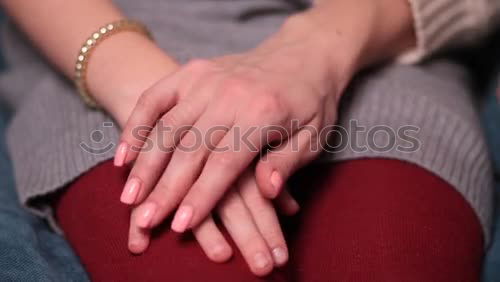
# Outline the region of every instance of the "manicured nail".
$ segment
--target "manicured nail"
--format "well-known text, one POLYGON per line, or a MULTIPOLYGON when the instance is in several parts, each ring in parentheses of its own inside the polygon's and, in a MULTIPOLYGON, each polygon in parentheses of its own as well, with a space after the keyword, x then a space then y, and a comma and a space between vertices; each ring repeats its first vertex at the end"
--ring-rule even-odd
POLYGON ((136 223, 139 227, 144 228, 148 228, 150 227, 155 213, 157 208, 156 204, 152 203, 144 203, 146 204, 142 205, 141 210, 136 223))
POLYGON ((184 232, 187 228, 190 222, 193 215, 193 211, 192 207, 188 206, 181 206, 176 213, 171 225, 171 229, 179 233, 180 233, 184 232))
POLYGON ((128 250, 134 254, 140 254, 144 252, 145 251, 144 246, 144 242, 141 241, 136 239, 133 239, 128 242, 128 250))
POLYGON ((268 258, 262 253, 256 253, 254 257, 254 263, 257 268, 262 269, 266 268, 269 264, 270 262, 268 258))
POLYGON ((125 204, 132 204, 135 202, 140 190, 141 185, 141 181, 138 178, 134 177, 130 179, 129 179, 125 185, 122 193, 120 199, 121 202, 125 204))
POLYGON ((278 247, 274 249, 273 248, 272 253, 275 264, 280 266, 286 263, 288 259, 288 257, 287 253, 285 249, 280 247, 278 247))
POLYGON ((117 148, 116 153, 115 151, 114 164, 115 166, 120 167, 124 165, 127 156, 128 148, 128 144, 124 142, 121 142, 119 146, 117 148))
POLYGON ((277 196, 283 184, 283 181, 280 175, 277 171, 273 171, 270 178, 270 181, 274 189, 274 196, 277 196))

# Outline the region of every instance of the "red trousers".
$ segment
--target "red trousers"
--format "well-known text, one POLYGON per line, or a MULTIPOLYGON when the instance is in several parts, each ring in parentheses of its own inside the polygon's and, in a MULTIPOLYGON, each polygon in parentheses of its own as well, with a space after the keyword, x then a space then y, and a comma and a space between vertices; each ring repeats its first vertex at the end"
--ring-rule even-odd
POLYGON ((217 264, 208 260, 192 236, 177 234, 168 230, 168 223, 157 231, 147 252, 139 256, 131 255, 127 249, 127 239, 130 208, 120 203, 119 199, 128 171, 116 168, 108 161, 91 170, 69 186, 55 203, 57 217, 69 241, 77 253, 93 281, 171 281, 178 282, 217 281, 221 282, 268 281, 295 281, 299 282, 332 281, 408 282, 425 281, 453 282, 462 281, 479 281, 483 249, 483 236, 479 222, 473 210, 456 190, 444 181, 425 170, 411 164, 394 160, 373 159, 349 161, 336 164, 309 167, 298 173, 291 181, 292 191, 303 208, 297 216, 283 219, 283 225, 290 251, 290 262, 264 279, 252 275, 238 251, 228 263, 217 264))

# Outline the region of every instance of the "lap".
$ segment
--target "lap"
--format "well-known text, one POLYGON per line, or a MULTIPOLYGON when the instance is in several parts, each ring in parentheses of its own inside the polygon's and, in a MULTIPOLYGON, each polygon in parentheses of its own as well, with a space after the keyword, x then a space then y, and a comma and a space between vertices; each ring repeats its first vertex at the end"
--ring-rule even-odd
MULTIPOLYGON (((474 212, 461 196, 443 180, 414 165, 400 161, 382 160, 357 160, 331 165, 311 166, 298 173, 291 182, 294 194, 302 205, 300 216, 282 221, 291 251, 289 265, 269 277, 267 281, 324 281, 325 277, 333 277, 334 281, 345 281, 352 277, 374 281, 446 281, 475 281, 478 276, 483 247, 481 229, 474 212), (461 274, 459 280, 446 279, 461 274)), ((219 279, 216 281, 261 281, 251 275, 239 253, 227 264, 216 264, 209 261, 192 238, 179 236, 165 228, 159 228, 148 251, 139 257, 128 253, 126 241, 130 209, 119 203, 119 197, 128 171, 113 167, 110 161, 95 168, 68 187, 55 207, 61 225, 94 280, 155 281, 162 277, 185 281, 198 281, 202 279, 219 279)))
POLYGON ((340 108, 339 123, 341 127, 336 135, 343 137, 336 143, 332 142, 336 147, 324 154, 321 160, 327 162, 366 158, 380 158, 397 159, 415 164, 442 178, 457 190, 473 208, 481 222, 487 241, 489 237, 493 207, 491 202, 493 191, 492 174, 487 146, 475 106, 476 102, 470 84, 469 76, 464 67, 442 58, 423 65, 392 65, 363 74, 353 81, 352 86, 347 92, 340 108))
POLYGON ((77 258, 62 236, 53 232, 43 219, 38 218, 25 210, 18 202, 11 164, 7 154, 4 142, 5 119, 4 112, 0 110, 0 229, 0 281, 53 281, 89 281, 77 258))

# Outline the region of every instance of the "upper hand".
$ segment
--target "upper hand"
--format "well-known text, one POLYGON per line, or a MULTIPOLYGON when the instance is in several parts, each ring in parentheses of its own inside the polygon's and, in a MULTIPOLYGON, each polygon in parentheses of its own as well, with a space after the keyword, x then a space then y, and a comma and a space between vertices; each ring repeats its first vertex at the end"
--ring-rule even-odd
POLYGON ((320 130, 335 123, 339 94, 347 83, 344 75, 335 75, 321 56, 314 56, 307 42, 290 40, 288 36, 273 38, 257 48, 246 53, 209 60, 195 60, 183 66, 175 73, 163 79, 142 95, 124 129, 121 148, 126 153, 117 155, 126 162, 136 159, 124 192, 128 193, 131 187, 137 187, 135 195, 124 200, 129 204, 142 202, 137 211, 143 215, 137 224, 144 228, 156 227, 182 201, 171 228, 181 232, 200 223, 209 213, 231 185, 268 144, 276 143, 280 144, 259 161, 256 172, 257 181, 265 196, 274 197, 278 194, 287 178, 297 169, 317 156, 326 140, 326 136, 320 136, 320 130), (135 130, 141 126, 152 126, 159 121, 146 138, 137 138, 135 130))

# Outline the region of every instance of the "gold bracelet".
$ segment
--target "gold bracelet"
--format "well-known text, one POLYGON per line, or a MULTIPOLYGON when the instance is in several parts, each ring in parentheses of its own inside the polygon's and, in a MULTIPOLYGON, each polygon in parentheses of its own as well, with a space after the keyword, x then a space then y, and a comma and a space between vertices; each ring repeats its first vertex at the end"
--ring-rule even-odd
POLYGON ((98 108, 98 104, 88 91, 86 80, 88 61, 96 46, 106 39, 113 35, 123 31, 132 31, 142 33, 152 40, 153 39, 151 34, 148 30, 145 25, 136 21, 126 19, 110 23, 100 28, 87 39, 79 51, 75 68, 75 72, 74 83, 81 97, 88 106, 94 108, 98 108))

